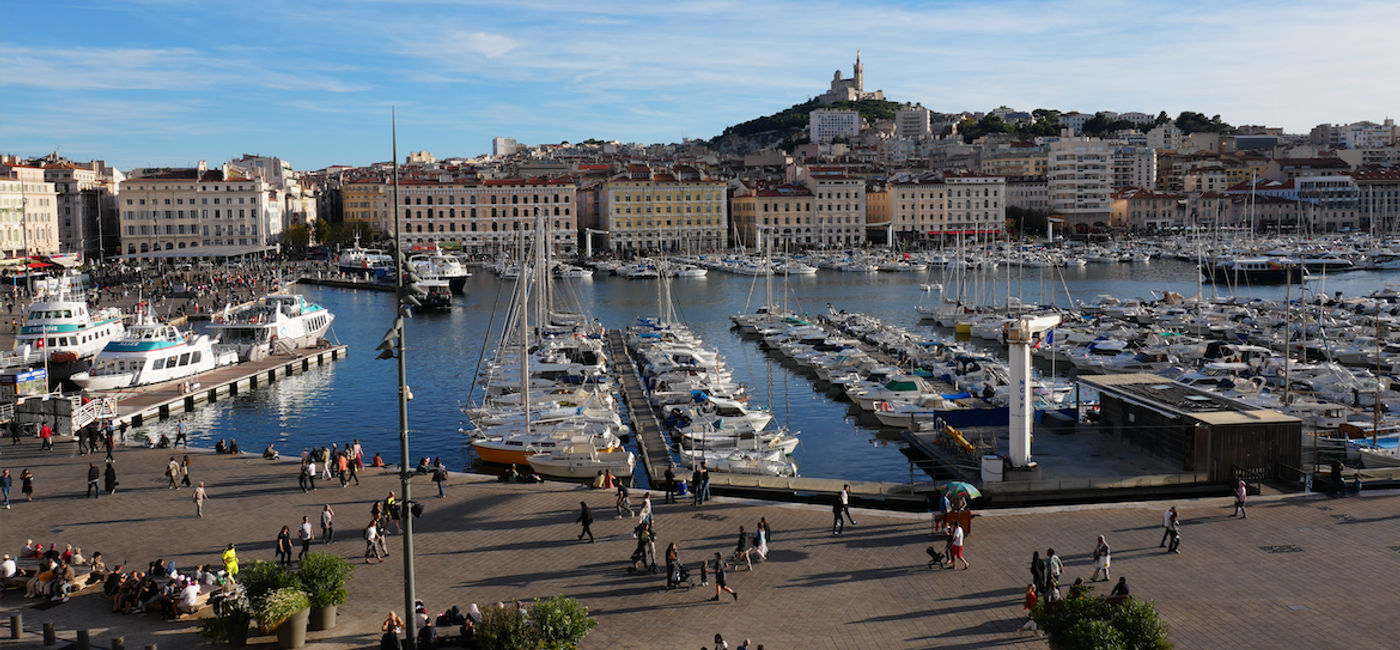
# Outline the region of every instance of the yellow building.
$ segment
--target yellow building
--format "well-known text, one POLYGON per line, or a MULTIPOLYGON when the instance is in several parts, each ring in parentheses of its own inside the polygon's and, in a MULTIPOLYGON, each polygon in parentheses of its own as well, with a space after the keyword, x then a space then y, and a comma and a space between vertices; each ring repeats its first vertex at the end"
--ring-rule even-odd
POLYGON ((649 174, 641 179, 632 173, 630 178, 621 178, 608 181, 599 188, 599 220, 607 234, 607 247, 613 250, 656 251, 662 250, 693 251, 717 250, 726 246, 728 227, 726 186, 723 182, 706 180, 679 180, 671 174, 649 174))
POLYGON ((811 227, 814 221, 812 193, 805 187, 793 185, 782 185, 768 188, 743 189, 731 200, 731 213, 738 244, 747 247, 772 245, 780 250, 789 245, 797 245, 796 233, 811 227))
POLYGON ((344 183, 341 189, 343 217, 345 221, 360 221, 369 222, 378 232, 392 232, 388 220, 386 185, 378 180, 363 180, 344 183))

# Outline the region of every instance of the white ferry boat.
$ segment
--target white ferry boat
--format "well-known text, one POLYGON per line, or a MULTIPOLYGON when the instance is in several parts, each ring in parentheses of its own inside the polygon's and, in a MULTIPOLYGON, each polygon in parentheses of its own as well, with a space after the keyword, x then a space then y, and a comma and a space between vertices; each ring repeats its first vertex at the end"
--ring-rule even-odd
POLYGON ((49 361, 60 363, 77 361, 93 357, 111 341, 123 335, 125 328, 119 309, 109 308, 91 314, 85 300, 60 297, 37 301, 28 306, 23 324, 15 340, 15 349, 22 349, 26 346, 42 351, 49 361))
POLYGON ((380 269, 392 270, 394 265, 392 256, 379 249, 368 249, 359 247, 359 238, 356 237, 354 244, 351 248, 342 252, 337 259, 337 267, 342 272, 353 275, 376 275, 380 269))
POLYGON ((90 391, 114 390, 184 378, 237 362, 237 354, 229 349, 217 354, 213 348, 214 341, 208 336, 179 332, 175 327, 160 323, 149 313, 142 313, 122 338, 110 341, 97 356, 89 370, 72 375, 69 379, 80 387, 90 391))
POLYGON ((459 260, 452 256, 438 253, 413 255, 409 259, 410 264, 418 275, 426 280, 441 280, 446 282, 452 293, 461 293, 464 288, 467 279, 471 277, 471 273, 467 269, 459 260))
POLYGON ((321 339, 332 323, 334 315, 318 304, 308 302, 302 295, 276 294, 262 297, 256 306, 240 312, 220 317, 210 327, 220 336, 220 343, 236 351, 239 361, 260 360, 273 353, 314 346, 321 339))

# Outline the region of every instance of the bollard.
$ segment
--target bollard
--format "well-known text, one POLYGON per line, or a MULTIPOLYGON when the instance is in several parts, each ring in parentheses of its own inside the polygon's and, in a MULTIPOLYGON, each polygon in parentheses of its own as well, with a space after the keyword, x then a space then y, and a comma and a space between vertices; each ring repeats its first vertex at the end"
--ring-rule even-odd
POLYGON ((12 614, 10 617, 10 639, 20 639, 22 635, 22 614, 12 614))
POLYGON ((76 650, 91 650, 90 636, 89 631, 85 629, 77 630, 76 637, 76 650))
POLYGON ((111 639, 111 650, 125 650, 124 637, 117 636, 111 639))
POLYGON ((44 646, 51 646, 57 644, 55 628, 55 623, 51 621, 42 623, 43 643, 44 646))

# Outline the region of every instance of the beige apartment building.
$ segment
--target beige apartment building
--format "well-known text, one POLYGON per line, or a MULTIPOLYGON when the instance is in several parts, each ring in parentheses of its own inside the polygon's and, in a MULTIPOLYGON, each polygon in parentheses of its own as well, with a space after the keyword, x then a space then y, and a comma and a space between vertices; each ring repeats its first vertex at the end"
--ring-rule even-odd
POLYGON ((250 177, 229 164, 210 170, 202 160, 196 168, 146 170, 120 184, 119 221, 122 254, 134 255, 151 252, 188 250, 190 257, 256 252, 275 246, 283 228, 283 197, 263 179, 250 177))
MULTIPOLYGON (((576 185, 566 177, 553 178, 518 178, 441 182, 426 180, 400 181, 398 193, 403 242, 419 247, 456 248, 478 253, 509 250, 522 243, 527 245, 534 240, 536 217, 543 217, 551 244, 557 251, 572 251, 577 244, 576 185)), ((392 215, 385 209, 375 213, 374 228, 385 233, 394 233, 392 215)), ((392 201, 392 184, 382 187, 386 203, 392 201)), ((356 198, 357 203, 374 200, 356 198)), ((373 196, 366 191, 356 196, 373 196)), ((352 208, 346 207, 347 219, 352 208)))
POLYGON ((637 174, 610 180, 596 186, 599 229, 606 231, 606 247, 615 251, 708 251, 723 248, 727 243, 729 224, 726 184, 722 181, 702 180, 682 180, 669 173, 656 173, 638 179, 637 174))
POLYGON ((0 164, 0 249, 10 258, 32 255, 48 255, 60 252, 60 240, 58 230, 58 199, 54 184, 45 181, 44 171, 39 168, 8 163, 0 164))
POLYGON ((773 187, 739 188, 732 199, 730 209, 737 245, 748 247, 772 245, 777 251, 805 244, 796 239, 816 222, 813 207, 813 195, 805 186, 784 184, 773 187))
POLYGON ((795 228, 791 235, 794 245, 812 247, 837 247, 862 245, 865 241, 866 217, 865 180, 847 176, 844 168, 811 166, 796 169, 798 180, 812 193, 814 213, 811 224, 795 228))

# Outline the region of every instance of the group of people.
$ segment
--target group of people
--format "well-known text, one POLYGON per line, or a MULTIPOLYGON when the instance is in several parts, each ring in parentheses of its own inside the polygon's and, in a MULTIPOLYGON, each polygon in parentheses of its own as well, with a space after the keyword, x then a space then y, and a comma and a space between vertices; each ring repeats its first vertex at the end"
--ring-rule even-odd
POLYGON ((390 525, 394 527, 395 533, 399 532, 399 519, 401 515, 401 506, 398 502, 394 492, 390 491, 385 500, 373 502, 371 506, 371 518, 363 533, 366 544, 365 554, 366 563, 377 562, 382 563, 383 559, 389 556, 385 539, 390 525))
MULTIPOLYGON (((441 647, 455 647, 478 648, 477 632, 484 619, 482 612, 474 602, 465 611, 456 605, 431 617, 423 601, 419 600, 415 602, 415 627, 417 635, 414 645, 417 649, 426 650, 441 647), (447 633, 455 627, 456 634, 447 633)), ((413 650, 402 645, 406 622, 392 610, 381 625, 381 650, 413 650)), ((522 613, 526 611, 518 601, 515 605, 522 613)), ((505 603, 497 603, 496 608, 506 608, 505 603)))
MULTIPOLYGON (((319 478, 323 480, 338 478, 342 488, 347 487, 351 481, 359 485, 358 471, 364 469, 364 450, 356 438, 352 443, 347 443, 343 448, 334 442, 330 447, 304 448, 301 454, 298 481, 300 489, 304 492, 316 490, 315 481, 319 478)), ((372 466, 383 467, 382 459, 376 454, 372 466)))
MULTIPOLYGON (((741 644, 737 646, 734 650, 764 650, 764 645, 760 644, 754 645, 752 641, 746 638, 741 644)), ((714 640, 713 650, 729 650, 730 647, 721 634, 715 633, 714 640)), ((708 650, 702 647, 701 650, 708 650)))
POLYGON ((129 614, 159 612, 165 619, 173 619, 182 614, 192 614, 199 610, 199 599, 204 588, 216 585, 220 576, 206 565, 198 567, 188 575, 182 575, 176 569, 174 563, 159 559, 150 563, 146 571, 135 571, 128 573, 119 567, 108 575, 103 583, 103 594, 113 602, 111 612, 129 614))
MULTIPOLYGON (((285 567, 289 567, 292 562, 291 554, 293 547, 292 533, 289 526, 283 525, 276 539, 275 545, 278 563, 285 567)), ((303 516, 301 522, 298 526, 295 535, 301 546, 301 550, 297 557, 299 563, 310 551, 311 545, 316 539, 312 524, 307 516, 303 516)), ((334 542, 334 512, 329 504, 324 504, 319 517, 322 534, 322 542, 328 544, 334 542)))
POLYGON ((91 561, 83 557, 81 549, 68 544, 61 553, 54 542, 46 550, 42 543, 34 543, 31 539, 27 541, 17 558, 37 560, 39 565, 36 570, 28 571, 20 568, 17 560, 6 553, 0 561, 0 580, 7 586, 24 586, 27 598, 48 598, 54 601, 67 602, 71 594, 83 585, 77 567, 90 566, 97 579, 105 570, 100 553, 95 553, 91 561))

